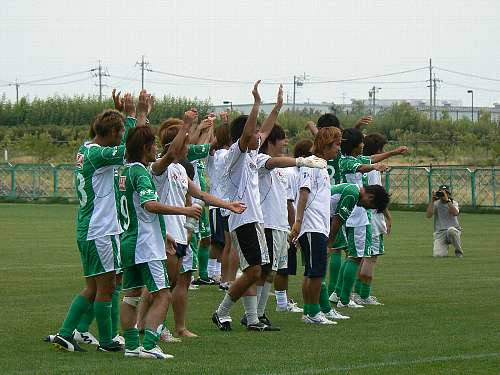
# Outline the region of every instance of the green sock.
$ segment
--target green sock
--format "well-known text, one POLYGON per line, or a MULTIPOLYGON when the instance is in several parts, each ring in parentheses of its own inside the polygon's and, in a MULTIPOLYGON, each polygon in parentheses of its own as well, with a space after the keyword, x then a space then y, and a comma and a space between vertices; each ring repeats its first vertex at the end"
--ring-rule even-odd
POLYGON ((199 273, 199 277, 204 280, 208 280, 208 267, 209 251, 209 247, 200 246, 198 250, 199 273))
POLYGON ((342 254, 337 252, 331 254, 329 262, 329 275, 328 290, 328 294, 331 295, 335 290, 336 285, 337 283, 338 277, 342 263, 342 254))
POLYGON ((360 292, 359 294, 362 299, 366 299, 370 296, 371 288, 371 283, 361 283, 360 292))
POLYGON ((67 315, 59 332, 60 335, 67 338, 72 337, 73 333, 80 321, 82 317, 88 310, 91 304, 89 300, 81 295, 77 295, 74 299, 68 311, 67 315))
POLYGON ((360 265, 353 259, 349 258, 346 262, 346 265, 344 270, 342 292, 341 290, 340 299, 343 304, 346 305, 350 302, 350 296, 353 286, 355 282, 358 269, 360 265))
POLYGON ((78 331, 83 333, 84 332, 88 332, 90 326, 93 321, 95 316, 93 306, 93 304, 91 304, 88 309, 86 313, 82 316, 78 325, 77 328, 78 331))
POLYGON ((343 277, 345 268, 347 261, 346 259, 342 264, 340 269, 339 272, 337 282, 335 288, 335 292, 339 297, 341 292, 343 284, 343 277))
POLYGON ((132 328, 130 329, 126 329, 123 331, 123 335, 125 340, 125 349, 132 350, 136 349, 139 345, 139 332, 137 328, 132 328))
POLYGON ((162 329, 162 325, 160 323, 160 325, 156 331, 149 329, 145 329, 144 333, 144 337, 143 344, 144 349, 149 350, 153 349, 157 344, 158 340, 159 342, 160 334, 162 329))
POLYGON ((308 315, 309 311, 309 306, 311 305, 307 304, 304 304, 303 307, 303 313, 304 315, 308 315))
POLYGON ((111 344, 113 338, 112 334, 111 311, 111 301, 105 301, 107 302, 99 301, 94 301, 94 308, 96 321, 99 333, 99 342, 101 346, 106 346, 111 344))
POLYGON ((320 307, 322 312, 324 313, 328 313, 331 309, 327 287, 325 282, 321 282, 320 299, 320 307))
POLYGON ((308 315, 312 317, 313 316, 317 315, 320 311, 320 304, 310 304, 309 306, 309 310, 308 315))
POLYGON ((354 288, 355 294, 356 292, 359 296, 361 293, 361 287, 362 283, 358 277, 355 282, 354 288))
POLYGON ((120 319, 120 293, 122 288, 122 284, 120 283, 116 285, 115 290, 112 295, 111 308, 111 322, 112 337, 113 339, 116 335, 117 337, 119 327, 120 319))

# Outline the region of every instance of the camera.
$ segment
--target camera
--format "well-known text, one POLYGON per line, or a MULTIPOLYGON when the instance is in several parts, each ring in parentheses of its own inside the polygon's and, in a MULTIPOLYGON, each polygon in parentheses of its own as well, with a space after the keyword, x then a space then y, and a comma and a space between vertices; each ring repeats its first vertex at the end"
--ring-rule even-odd
POLYGON ((443 198, 445 196, 443 191, 437 191, 435 195, 436 195, 437 198, 443 198))

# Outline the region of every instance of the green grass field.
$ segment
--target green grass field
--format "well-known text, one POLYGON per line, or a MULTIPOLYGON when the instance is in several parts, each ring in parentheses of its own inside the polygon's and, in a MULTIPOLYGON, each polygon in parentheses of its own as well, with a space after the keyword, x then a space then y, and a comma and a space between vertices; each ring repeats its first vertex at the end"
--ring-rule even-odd
MULTIPOLYGON (((348 312, 352 318, 335 326, 310 326, 301 322, 299 314, 279 314, 274 311, 275 302, 272 296, 268 305, 269 317, 283 329, 278 333, 247 332, 236 323, 230 333, 219 332, 212 324, 209 318, 223 295, 215 287, 206 287, 190 294, 189 327, 202 337, 162 347, 177 357, 170 361, 124 359, 121 354, 97 353, 92 346, 87 353, 60 353, 41 340, 44 336, 58 329, 73 297, 82 287, 81 267, 74 237, 75 205, 55 205, 1 204, 0 209, 0 294, 1 308, 0 335, 3 349, 0 353, 0 373, 71 373, 122 374, 167 372, 173 374, 329 374, 336 373, 369 374, 500 374, 500 255, 500 215, 462 214, 464 258, 432 259, 431 220, 426 220, 423 213, 394 212, 393 234, 386 241, 386 254, 378 265, 373 291, 386 305, 382 307, 372 307, 348 312)), ((299 285, 301 277, 294 277, 290 293, 300 301, 299 285)), ((232 316, 237 322, 243 311, 239 303, 232 316)))

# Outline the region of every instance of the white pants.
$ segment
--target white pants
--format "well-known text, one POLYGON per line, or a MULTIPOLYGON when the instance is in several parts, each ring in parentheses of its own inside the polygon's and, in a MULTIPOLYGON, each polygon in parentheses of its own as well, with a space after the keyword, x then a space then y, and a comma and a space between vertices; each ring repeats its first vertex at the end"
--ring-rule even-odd
POLYGON ((451 227, 446 230, 439 231, 434 233, 434 238, 433 257, 443 257, 448 255, 448 245, 453 245, 455 249, 455 254, 463 254, 461 246, 461 231, 453 227, 451 227))

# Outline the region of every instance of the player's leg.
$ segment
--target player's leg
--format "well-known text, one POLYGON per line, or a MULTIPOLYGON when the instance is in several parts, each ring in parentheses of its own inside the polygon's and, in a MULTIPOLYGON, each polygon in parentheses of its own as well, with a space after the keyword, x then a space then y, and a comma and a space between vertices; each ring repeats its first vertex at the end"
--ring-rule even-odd
POLYGON ((124 346, 124 341, 123 337, 119 333, 120 311, 121 300, 120 296, 122 288, 122 274, 120 254, 120 239, 118 235, 112 236, 114 254, 115 258, 115 267, 116 271, 115 282, 115 288, 112 294, 111 318, 112 326, 112 333, 113 341, 117 341, 124 346))
MULTIPOLYGON (((137 265, 123 269, 123 288, 124 296, 121 304, 120 313, 120 321, 125 341, 125 357, 138 357, 141 351, 140 342, 139 330, 136 325, 138 318, 138 313, 144 282, 143 284, 141 273, 137 265)), ((149 298, 149 292, 145 295, 149 298)))
POLYGON ((342 250, 347 248, 347 243, 345 235, 345 228, 346 227, 342 226, 340 231, 338 232, 334 242, 332 248, 331 254, 329 260, 329 267, 328 290, 328 294, 330 295, 335 292, 335 289, 339 275, 342 263, 342 250))
POLYGON ((454 247, 455 251, 455 256, 459 257, 463 257, 463 251, 461 245, 461 231, 456 228, 452 227, 449 227, 446 232, 447 242, 451 244, 454 247))
POLYGON ((342 287, 339 298, 338 307, 363 307, 351 301, 350 296, 358 273, 359 265, 365 253, 366 241, 366 226, 361 226, 359 227, 346 227, 348 246, 348 256, 343 273, 343 280, 342 287))
POLYGON ((436 257, 446 257, 448 254, 448 244, 446 240, 446 231, 439 231, 434 233, 434 237, 433 256, 436 257))

